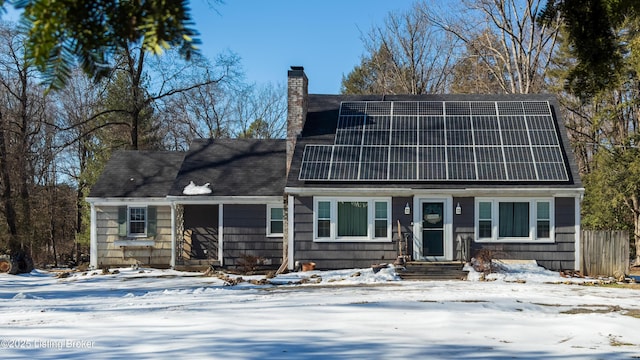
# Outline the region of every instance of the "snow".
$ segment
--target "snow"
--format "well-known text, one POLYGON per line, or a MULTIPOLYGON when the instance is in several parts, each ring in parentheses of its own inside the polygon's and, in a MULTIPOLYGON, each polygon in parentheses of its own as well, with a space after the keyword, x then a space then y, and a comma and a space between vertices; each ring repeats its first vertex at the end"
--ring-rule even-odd
POLYGON ((189 181, 191 182, 183 189, 183 194, 186 195, 200 195, 209 194, 213 191, 209 188, 210 184, 211 183, 206 183, 203 185, 196 185, 193 181, 189 181))
MULTIPOLYGON (((104 274, 100 271, 76 272, 65 278, 57 277, 55 272, 37 271, 19 276, 0 274, 0 342, 2 358, 29 359, 37 358, 62 359, 150 358, 157 359, 193 358, 198 359, 399 359, 418 358, 441 359, 519 358, 530 359, 627 359, 640 357, 640 315, 637 289, 601 286, 593 279, 566 278, 528 263, 502 264, 500 273, 485 275, 485 281, 401 281, 391 267, 375 273, 370 269, 298 272, 280 275, 259 286, 264 276, 228 276, 224 278, 170 270, 122 268, 115 274, 104 274)), ((470 278, 479 279, 480 275, 472 271, 470 278)))

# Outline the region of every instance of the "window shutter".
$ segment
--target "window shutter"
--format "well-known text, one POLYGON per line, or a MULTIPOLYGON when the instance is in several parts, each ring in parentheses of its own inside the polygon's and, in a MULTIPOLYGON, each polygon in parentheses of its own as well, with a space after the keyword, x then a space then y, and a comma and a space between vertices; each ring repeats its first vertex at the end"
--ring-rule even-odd
POLYGON ((127 235, 127 207, 125 206, 122 206, 118 207, 118 235, 121 237, 126 237, 127 235))
POLYGON ((157 232, 157 208, 153 206, 149 206, 147 209, 147 236, 150 237, 155 237, 157 232))

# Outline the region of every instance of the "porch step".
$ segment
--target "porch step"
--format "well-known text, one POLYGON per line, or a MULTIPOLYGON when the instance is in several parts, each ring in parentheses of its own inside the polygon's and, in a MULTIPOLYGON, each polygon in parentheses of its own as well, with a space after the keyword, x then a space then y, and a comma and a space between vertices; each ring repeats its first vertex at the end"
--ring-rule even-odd
POLYGON ((467 272, 463 270, 463 264, 459 262, 422 262, 414 261, 412 262, 406 262, 405 267, 397 270, 398 275, 401 279, 406 280, 466 280, 467 272))

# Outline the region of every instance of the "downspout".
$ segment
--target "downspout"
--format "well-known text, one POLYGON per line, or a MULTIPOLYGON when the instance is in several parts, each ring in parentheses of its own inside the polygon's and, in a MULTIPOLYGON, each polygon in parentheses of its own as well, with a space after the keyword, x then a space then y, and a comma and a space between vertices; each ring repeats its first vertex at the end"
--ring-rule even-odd
POLYGON ((98 253, 97 230, 97 214, 94 203, 90 203, 90 264, 90 268, 94 269, 98 269, 98 253))
POLYGON ((171 202, 171 250, 170 267, 175 270, 176 262, 176 206, 175 202, 171 202))
POLYGON ((575 247, 574 245, 575 251, 575 261, 574 265, 575 271, 582 272, 582 261, 581 238, 581 205, 582 195, 575 197, 575 243, 575 247))
POLYGON ((218 260, 221 267, 224 266, 224 259, 223 252, 224 248, 223 233, 224 228, 223 219, 224 219, 223 215, 223 211, 224 207, 222 203, 220 205, 219 203, 218 220, 218 260))
POLYGON ((292 195, 288 195, 288 205, 287 203, 288 208, 287 221, 288 226, 287 231, 287 260, 288 258, 287 265, 289 270, 294 270, 294 198, 292 195))

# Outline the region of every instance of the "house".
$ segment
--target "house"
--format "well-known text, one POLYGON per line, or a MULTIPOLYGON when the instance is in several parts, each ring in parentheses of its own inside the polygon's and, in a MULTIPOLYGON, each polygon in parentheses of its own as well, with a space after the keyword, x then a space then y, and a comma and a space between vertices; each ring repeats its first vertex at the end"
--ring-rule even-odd
POLYGON ((195 140, 186 153, 169 152, 119 151, 114 153, 87 198, 91 206, 91 266, 95 268, 140 264, 161 268, 188 266, 219 265, 241 268, 247 266, 279 266, 282 258, 283 200, 285 161, 285 140, 221 139, 217 140, 195 140))
POLYGON ((307 79, 301 67, 294 67, 288 73, 289 99, 289 141, 295 143, 286 186, 288 222, 287 258, 290 269, 295 261, 313 261, 321 268, 367 267, 374 263, 391 262, 399 255, 399 245, 415 260, 434 261, 466 260, 480 250, 500 258, 536 260, 540 265, 550 269, 579 269, 580 202, 583 190, 556 100, 551 95, 394 95, 360 96, 307 94, 307 79))
POLYGON ((241 267, 250 263, 268 267, 294 269, 296 262, 315 262, 320 269, 367 267, 379 262, 392 262, 401 254, 417 261, 464 261, 481 251, 500 258, 535 260, 549 270, 580 269, 580 206, 583 190, 555 97, 543 95, 308 95, 308 80, 302 67, 293 67, 288 72, 288 127, 286 140, 196 140, 186 154, 116 153, 88 197, 92 212, 92 267, 137 263, 166 266, 213 264, 228 267, 241 267))

